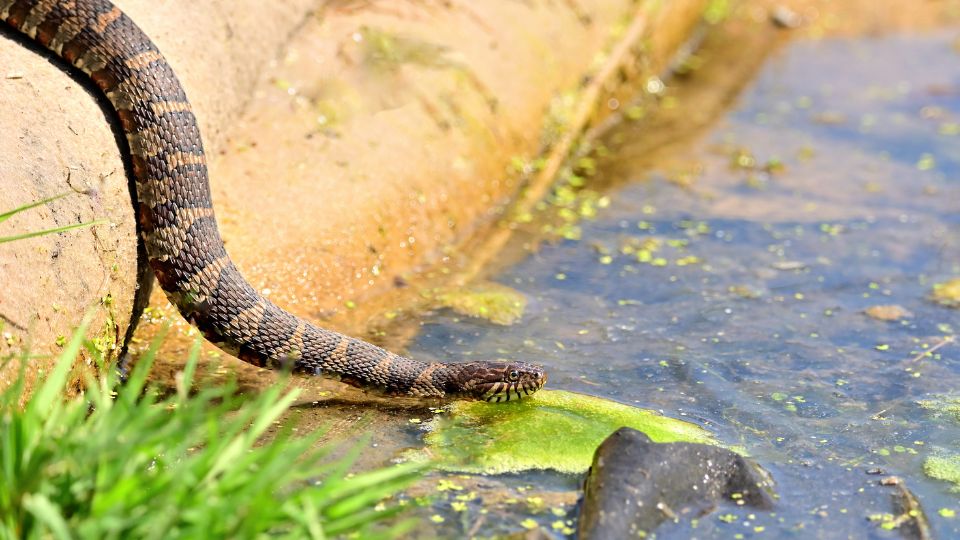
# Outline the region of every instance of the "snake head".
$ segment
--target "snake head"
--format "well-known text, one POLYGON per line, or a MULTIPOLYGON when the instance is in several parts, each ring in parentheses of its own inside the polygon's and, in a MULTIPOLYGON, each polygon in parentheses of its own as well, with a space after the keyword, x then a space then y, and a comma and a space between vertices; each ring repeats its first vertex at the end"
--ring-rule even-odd
POLYGON ((477 361, 450 365, 455 370, 448 384, 448 393, 470 397, 490 402, 501 402, 521 399, 534 393, 543 387, 548 377, 540 366, 523 362, 509 362, 477 361))

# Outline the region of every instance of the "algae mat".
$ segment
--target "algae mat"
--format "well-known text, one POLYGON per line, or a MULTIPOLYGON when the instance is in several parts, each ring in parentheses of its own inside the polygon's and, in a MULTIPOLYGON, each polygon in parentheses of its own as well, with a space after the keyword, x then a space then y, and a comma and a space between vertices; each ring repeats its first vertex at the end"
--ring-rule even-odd
POLYGON ((589 469, 595 449, 606 437, 621 427, 630 427, 643 432, 656 442, 686 442, 718 444, 709 432, 694 424, 663 416, 653 410, 641 409, 604 399, 572 392, 542 390, 529 399, 493 405, 485 402, 456 402, 427 424, 426 448, 414 452, 413 459, 433 462, 439 468, 450 471, 493 474, 540 469, 550 469, 565 473, 581 473, 589 469))

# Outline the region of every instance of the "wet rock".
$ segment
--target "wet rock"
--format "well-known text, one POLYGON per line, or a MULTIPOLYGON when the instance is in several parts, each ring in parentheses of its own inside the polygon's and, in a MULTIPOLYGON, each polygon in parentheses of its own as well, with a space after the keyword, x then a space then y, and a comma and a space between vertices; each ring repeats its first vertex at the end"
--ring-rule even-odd
POLYGON ((774 25, 780 28, 789 29, 795 29, 800 27, 804 23, 802 16, 785 5, 778 5, 770 12, 770 18, 774 25))
POLYGON ((911 318, 913 314, 901 306, 897 305, 875 305, 864 309, 864 313, 871 318, 882 321, 891 322, 899 321, 904 318, 911 318))
POLYGON ((760 469, 732 451, 709 445, 689 443, 654 443, 644 433, 628 428, 621 428, 605 440, 596 451, 591 469, 585 482, 584 499, 580 512, 578 528, 579 537, 584 539, 633 538, 644 532, 650 534, 662 521, 694 518, 710 512, 723 498, 761 509, 773 508, 773 500, 769 488, 771 483, 760 469))
POLYGON ((800 271, 808 269, 810 267, 807 263, 800 261, 776 261, 770 264, 773 269, 783 271, 800 271))

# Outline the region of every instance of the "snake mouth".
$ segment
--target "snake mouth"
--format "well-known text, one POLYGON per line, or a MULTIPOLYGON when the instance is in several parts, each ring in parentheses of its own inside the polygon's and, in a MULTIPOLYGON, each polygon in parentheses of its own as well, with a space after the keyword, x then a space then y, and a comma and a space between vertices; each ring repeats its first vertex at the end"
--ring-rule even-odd
POLYGON ((545 383, 545 377, 541 380, 526 382, 496 382, 483 394, 482 399, 487 402, 496 403, 507 402, 513 399, 518 400, 522 399, 533 394, 542 388, 545 383))

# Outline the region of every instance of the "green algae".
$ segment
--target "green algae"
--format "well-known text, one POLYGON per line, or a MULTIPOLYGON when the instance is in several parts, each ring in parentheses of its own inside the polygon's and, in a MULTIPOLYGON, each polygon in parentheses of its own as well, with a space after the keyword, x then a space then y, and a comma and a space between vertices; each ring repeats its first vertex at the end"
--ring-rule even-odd
POLYGON ((359 40, 363 45, 364 59, 367 64, 382 70, 393 71, 406 64, 411 64, 431 68, 463 67, 458 63, 448 58, 450 51, 448 47, 434 43, 409 37, 405 37, 393 32, 379 28, 367 26, 363 26, 358 30, 359 40))
POLYGON ((521 318, 526 307, 527 299, 523 294, 511 288, 490 282, 471 285, 465 288, 445 289, 439 292, 435 298, 438 305, 449 308, 462 315, 484 319, 499 325, 511 325, 521 318))
POLYGON ((441 469, 460 472, 495 474, 540 469, 574 474, 586 471, 590 466, 594 451, 605 438, 621 427, 630 427, 643 432, 656 442, 686 442, 718 444, 709 432, 691 423, 663 416, 652 410, 637 408, 597 397, 563 391, 542 391, 523 401, 494 404, 483 402, 457 402, 427 424, 426 448, 415 455, 415 459, 431 461, 441 469))
MULTIPOLYGON (((960 493, 960 454, 941 453, 929 457, 924 461, 923 470, 928 477, 953 484, 951 491, 960 493)), ((930 399, 917 402, 920 407, 933 412, 934 416, 939 417, 946 416, 951 417, 956 421, 960 422, 960 395, 937 395, 930 399)))
POLYGON ((955 492, 960 492, 960 454, 941 454, 943 455, 932 456, 927 458, 924 463, 923 468, 924 473, 929 477, 954 484, 950 491, 955 492))
POLYGON ((933 411, 936 416, 944 416, 942 415, 952 416, 956 421, 960 422, 960 395, 937 395, 933 399, 921 400, 917 402, 921 407, 927 410, 933 411))
POLYGON ((942 306, 952 308, 960 308, 960 278, 955 278, 942 283, 938 283, 933 286, 930 297, 932 301, 942 306))
POLYGON ((703 15, 704 19, 708 24, 715 25, 721 23, 729 17, 732 11, 732 8, 730 0, 711 0, 707 6, 703 15))

